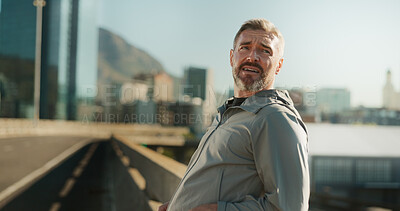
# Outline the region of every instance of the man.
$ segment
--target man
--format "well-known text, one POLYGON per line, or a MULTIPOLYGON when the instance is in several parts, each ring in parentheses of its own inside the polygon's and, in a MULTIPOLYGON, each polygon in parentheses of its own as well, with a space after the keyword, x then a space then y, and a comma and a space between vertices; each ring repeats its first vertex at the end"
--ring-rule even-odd
POLYGON ((283 62, 284 40, 282 35, 276 27, 268 21, 263 19, 253 19, 244 23, 235 36, 233 48, 230 52, 230 63, 235 84, 234 88, 235 96, 218 109, 218 115, 200 142, 198 148, 192 157, 185 174, 170 202, 163 205, 158 209, 171 211, 190 210, 196 211, 207 210, 247 210, 251 211, 260 210, 274 210, 297 211, 308 210, 309 190, 307 131, 287 92, 273 89, 275 77, 279 72, 283 62))

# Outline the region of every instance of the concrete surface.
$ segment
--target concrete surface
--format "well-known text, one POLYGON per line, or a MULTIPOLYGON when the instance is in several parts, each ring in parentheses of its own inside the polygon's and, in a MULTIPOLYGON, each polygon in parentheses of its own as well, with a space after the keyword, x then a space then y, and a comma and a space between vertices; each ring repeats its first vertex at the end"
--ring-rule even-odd
POLYGON ((152 200, 160 202, 165 202, 170 200, 186 170, 187 166, 174 160, 160 154, 154 151, 141 146, 137 144, 133 141, 122 136, 114 136, 112 140, 116 141, 124 155, 124 156, 128 157, 131 162, 129 162, 130 167, 137 169, 146 182, 145 187, 145 191, 147 195, 152 200))
POLYGON ((25 176, 37 169, 45 165, 49 161, 70 147, 79 142, 86 141, 91 138, 83 137, 72 137, 38 136, 40 137, 20 138, 12 138, 0 139, 0 192, 21 179, 25 176))
POLYGON ((31 119, 14 119, 0 118, 0 138, 21 137, 44 136, 89 136, 89 137, 106 139, 110 138, 113 134, 123 135, 124 136, 129 137, 137 143, 153 145, 180 146, 184 145, 185 143, 184 135, 189 133, 189 129, 186 127, 165 127, 158 124, 133 124, 111 123, 76 121, 50 120, 41 120, 35 124, 31 119))
POLYGON ((108 210, 129 211, 134 210, 149 211, 154 210, 153 206, 159 202, 149 201, 145 194, 132 178, 127 166, 127 163, 121 160, 111 145, 109 140, 88 144, 56 168, 15 198, 8 203, 0 210, 15 211, 41 210, 50 211, 110 211, 108 210))

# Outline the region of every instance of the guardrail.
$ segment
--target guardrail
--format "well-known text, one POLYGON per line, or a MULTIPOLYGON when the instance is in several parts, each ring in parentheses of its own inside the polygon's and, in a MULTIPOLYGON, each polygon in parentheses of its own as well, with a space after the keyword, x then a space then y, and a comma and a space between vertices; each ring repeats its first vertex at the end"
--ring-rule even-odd
POLYGON ((312 207, 322 207, 328 210, 337 210, 352 211, 356 210, 379 211, 389 211, 391 210, 396 211, 400 210, 400 206, 394 204, 382 203, 371 201, 356 199, 349 197, 343 197, 332 195, 320 193, 312 192, 310 200, 312 207))
POLYGON ((170 200, 186 170, 185 165, 138 144, 126 137, 115 135, 108 141, 94 142, 95 139, 88 139, 71 147, 61 154, 0 193, 0 210, 29 210, 33 207, 39 210, 47 210, 49 206, 53 210, 58 210, 59 206, 73 208, 87 202, 78 200, 93 200, 93 195, 88 198, 76 197, 91 191, 90 185, 102 178, 104 187, 100 188, 108 200, 102 200, 97 207, 104 208, 109 206, 150 211, 156 211, 162 203, 170 200), (80 191, 72 188, 74 183, 79 183, 78 188, 86 187, 80 191), (81 175, 85 175, 84 179, 88 187, 82 185, 81 175), (91 158, 96 148, 101 148, 98 152, 91 158), (88 175, 94 175, 92 179, 88 179, 88 175))
POLYGON ((133 177, 143 188, 143 190, 152 201, 152 208, 154 209, 163 203, 170 200, 186 170, 187 166, 172 159, 137 144, 129 139, 125 138, 126 137, 116 135, 111 138, 117 144, 121 151, 117 153, 131 169, 137 169, 140 175, 133 175, 133 177))
MULTIPOLYGON (((91 138, 111 139, 111 144, 114 150, 125 166, 133 180, 142 192, 140 195, 144 195, 144 200, 148 200, 148 207, 155 211, 164 202, 170 200, 186 170, 186 165, 180 163, 174 160, 142 146, 140 144, 168 145, 183 146, 185 143, 183 135, 190 132, 187 128, 180 127, 176 128, 163 127, 158 125, 118 124, 96 123, 85 123, 68 121, 46 120, 40 120, 35 126, 31 120, 21 119, 0 119, 0 138, 39 136, 53 135, 60 136, 87 136, 91 138)), ((59 156, 56 161, 52 160, 48 164, 29 175, 18 183, 14 185, 0 195, 0 208, 25 191, 35 183, 53 170, 89 142, 79 144, 59 156)))
POLYGON ((165 145, 182 146, 186 143, 183 135, 189 133, 189 129, 186 127, 165 127, 158 124, 147 125, 143 124, 132 124, 110 123, 84 122, 57 120, 40 120, 35 124, 31 119, 16 119, 0 118, 0 138, 7 138, 12 137, 57 135, 58 136, 86 136, 96 138, 108 139, 113 134, 123 135, 132 140, 138 143, 153 145, 165 145))

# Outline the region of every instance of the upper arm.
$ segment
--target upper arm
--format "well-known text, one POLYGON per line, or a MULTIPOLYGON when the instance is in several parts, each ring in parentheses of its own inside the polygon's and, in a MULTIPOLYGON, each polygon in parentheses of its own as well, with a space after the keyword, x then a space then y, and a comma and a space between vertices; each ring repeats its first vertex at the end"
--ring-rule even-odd
POLYGON ((258 173, 264 185, 265 197, 274 206, 283 210, 303 210, 298 208, 308 206, 309 189, 308 149, 307 148, 307 135, 299 123, 295 115, 290 112, 278 111, 269 114, 263 119, 258 122, 258 130, 254 137, 253 144, 254 159, 258 173))

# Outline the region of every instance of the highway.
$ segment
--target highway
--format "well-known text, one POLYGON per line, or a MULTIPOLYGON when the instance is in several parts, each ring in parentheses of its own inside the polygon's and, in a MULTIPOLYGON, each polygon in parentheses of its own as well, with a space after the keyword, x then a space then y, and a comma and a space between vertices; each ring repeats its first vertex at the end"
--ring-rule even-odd
POLYGON ((109 140, 93 140, 83 137, 56 137, 38 137, 20 138, 0 139, 0 156, 1 168, 0 181, 1 185, 0 200, 5 192, 23 187, 22 191, 18 192, 11 197, 6 198, 7 203, 0 204, 0 211, 17 211, 32 210, 55 211, 80 210, 84 211, 99 210, 136 210, 139 206, 141 210, 152 210, 148 203, 148 199, 132 177, 126 162, 124 163, 117 154, 118 148, 109 140), (79 148, 64 159, 59 158, 79 144, 79 148), (23 182, 42 174, 39 178, 31 182, 23 182), (42 170, 47 166, 53 167, 42 170))
POLYGON ((41 137, 32 137, 26 138, 22 137, 14 138, 6 138, 0 139, 0 192, 4 190, 4 189, 18 181, 28 174, 41 167, 49 161, 73 145, 89 139, 85 137, 66 137, 45 136, 41 137))

